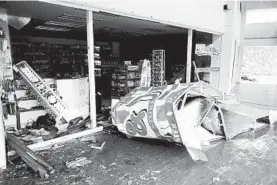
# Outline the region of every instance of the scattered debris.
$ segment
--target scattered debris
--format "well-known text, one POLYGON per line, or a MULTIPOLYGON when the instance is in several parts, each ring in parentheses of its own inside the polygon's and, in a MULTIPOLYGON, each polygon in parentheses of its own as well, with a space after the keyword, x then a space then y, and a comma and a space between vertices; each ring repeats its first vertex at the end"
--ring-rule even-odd
POLYGON ((53 145, 51 149, 54 150, 58 149, 64 146, 65 145, 56 144, 54 145, 53 145))
POLYGON ((100 147, 98 146, 93 145, 89 145, 89 147, 95 149, 102 150, 106 142, 105 140, 101 145, 100 147))
POLYGON ((74 160, 69 162, 66 162, 67 169, 68 168, 73 168, 82 167, 88 164, 90 164, 93 162, 85 157, 80 157, 74 160))
POLYGON ((109 165, 111 167, 116 165, 116 163, 113 163, 109 165))
POLYGON ((213 177, 213 184, 215 182, 219 182, 220 181, 220 177, 213 177))
POLYGON ((8 143, 16 152, 33 170, 34 171, 39 173, 40 177, 44 178, 48 178, 49 177, 48 172, 54 170, 52 166, 50 165, 43 159, 37 155, 31 150, 23 144, 14 136, 12 134, 6 133, 6 135, 8 143))
POLYGON ((67 142, 74 139, 79 138, 86 136, 91 135, 97 132, 99 132, 103 130, 103 127, 98 127, 91 129, 87 130, 72 134, 68 135, 67 135, 50 140, 39 143, 33 144, 28 146, 30 149, 34 151, 45 150, 45 149, 50 147, 50 149, 53 145, 67 142))
POLYGON ((45 130, 44 128, 40 128, 42 129, 37 130, 39 129, 30 129, 29 131, 32 135, 37 136, 41 136, 50 135, 50 132, 45 130))
POLYGON ((106 170, 107 168, 107 167, 101 164, 100 167, 102 169, 106 170))
POLYGON ((84 137, 79 140, 82 142, 90 142, 97 143, 97 140, 95 136, 92 135, 88 137, 84 137))
POLYGON ((125 158, 124 161, 126 164, 131 165, 137 165, 135 164, 141 161, 141 158, 137 157, 138 158, 132 159, 125 158))
POLYGON ((32 128, 37 129, 42 129, 42 128, 46 130, 51 130, 51 127, 55 126, 56 122, 55 119, 54 119, 49 115, 51 114, 46 113, 48 114, 42 115, 44 116, 39 116, 36 121, 32 126, 32 128))

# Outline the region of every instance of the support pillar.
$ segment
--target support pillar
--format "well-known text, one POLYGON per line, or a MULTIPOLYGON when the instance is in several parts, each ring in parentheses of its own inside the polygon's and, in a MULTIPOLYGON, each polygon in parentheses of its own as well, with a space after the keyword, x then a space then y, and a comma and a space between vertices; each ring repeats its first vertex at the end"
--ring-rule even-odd
POLYGON ((247 7, 247 3, 245 2, 241 2, 241 23, 240 36, 240 40, 239 47, 237 55, 237 60, 235 62, 235 67, 233 75, 233 81, 234 85, 239 84, 241 80, 242 68, 243 57, 244 41, 246 25, 246 19, 247 7))
POLYGON ((90 97, 89 95, 90 101, 90 111, 91 127, 94 128, 97 126, 96 117, 96 104, 95 85, 95 75, 94 64, 95 66, 94 57, 94 38, 93 19, 93 13, 92 11, 88 11, 86 12, 87 30, 87 39, 88 55, 89 81, 89 91, 90 97))
POLYGON ((187 57, 186 70, 187 68, 186 73, 186 83, 190 83, 191 81, 191 72, 192 62, 191 60, 192 56, 191 58, 192 54, 192 45, 193 31, 192 29, 188 29, 188 33, 187 46, 187 57))
POLYGON ((227 1, 228 7, 229 8, 226 12, 226 20, 225 31, 222 37, 221 55, 220 66, 220 73, 219 90, 228 94, 233 86, 232 80, 233 82, 233 76, 234 72, 233 72, 235 64, 238 59, 237 54, 237 48, 239 48, 241 37, 240 37, 242 17, 241 10, 241 6, 240 8, 241 2, 239 1, 227 1))

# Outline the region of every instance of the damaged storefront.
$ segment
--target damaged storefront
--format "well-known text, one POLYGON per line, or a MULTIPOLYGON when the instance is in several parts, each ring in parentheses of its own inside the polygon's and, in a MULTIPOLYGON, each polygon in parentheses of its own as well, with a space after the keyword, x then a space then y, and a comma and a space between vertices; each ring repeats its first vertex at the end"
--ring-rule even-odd
MULTIPOLYGON (((256 118, 236 110, 240 103, 237 95, 219 91, 221 71, 222 33, 203 29, 194 29, 168 22, 141 18, 131 15, 91 8, 73 3, 58 2, 50 4, 42 1, 30 2, 6 2, 1 5, 2 21, 2 54, 6 54, 1 77, 2 85, 2 96, 3 128, 0 133, 2 137, 2 146, 5 146, 5 135, 8 146, 7 158, 18 154, 22 160, 43 178, 50 177, 54 167, 34 152, 42 150, 48 150, 60 144, 79 138, 85 141, 93 141, 92 149, 101 150, 105 147, 105 141, 94 142, 95 138, 91 137, 94 133, 101 132, 104 126, 114 127, 129 138, 137 137, 167 141, 185 147, 193 160, 209 161, 202 146, 221 139, 229 140, 241 133, 254 129, 263 128, 265 124, 257 123, 256 118)), ((68 168, 74 166, 92 164, 84 157, 78 157, 76 161, 66 162, 68 168)), ((6 160, 5 151, 2 158, 6 160)))

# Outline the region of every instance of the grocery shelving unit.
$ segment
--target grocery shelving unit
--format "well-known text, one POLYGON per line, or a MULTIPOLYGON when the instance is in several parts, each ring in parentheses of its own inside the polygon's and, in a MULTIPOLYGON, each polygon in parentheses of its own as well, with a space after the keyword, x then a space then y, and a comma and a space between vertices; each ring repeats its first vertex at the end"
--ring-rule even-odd
POLYGON ((115 71, 112 76, 112 89, 111 94, 113 99, 114 98, 118 99, 121 97, 126 95, 132 89, 139 86, 140 82, 141 71, 139 70, 139 66, 133 65, 119 65, 115 70, 115 71))

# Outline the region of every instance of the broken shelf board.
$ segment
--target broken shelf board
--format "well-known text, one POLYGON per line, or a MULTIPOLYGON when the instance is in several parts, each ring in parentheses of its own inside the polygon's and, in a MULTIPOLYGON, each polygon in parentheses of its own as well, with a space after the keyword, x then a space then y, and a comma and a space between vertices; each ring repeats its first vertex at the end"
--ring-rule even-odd
POLYGON ((42 150, 46 148, 54 145, 59 143, 63 143, 71 140, 74 139, 90 135, 103 130, 103 127, 101 126, 99 127, 98 127, 90 129, 76 133, 68 135, 53 139, 39 143, 29 145, 28 147, 32 150, 35 151, 42 150))
MULTIPOLYGON (((29 145, 28 144, 28 148, 29 148, 34 151, 38 151, 46 149, 49 149, 56 144, 64 143, 73 139, 79 138, 91 135, 92 134, 99 132, 103 130, 103 127, 101 126, 99 127, 98 127, 91 129, 76 133, 64 136, 57 138, 42 142, 29 145)), ((16 153, 13 151, 9 151, 8 154, 8 156, 12 156, 16 153)))

